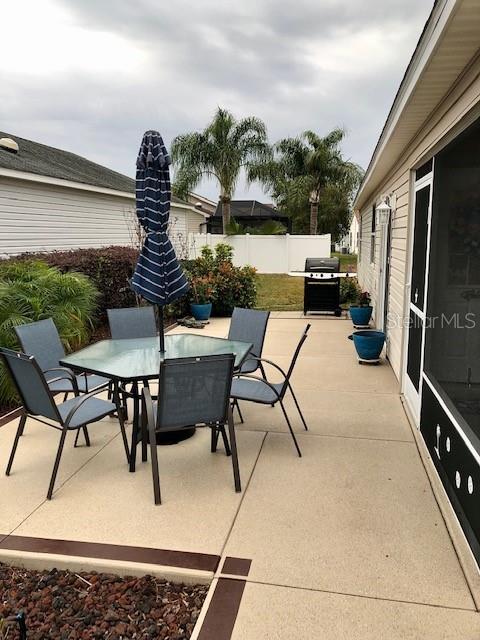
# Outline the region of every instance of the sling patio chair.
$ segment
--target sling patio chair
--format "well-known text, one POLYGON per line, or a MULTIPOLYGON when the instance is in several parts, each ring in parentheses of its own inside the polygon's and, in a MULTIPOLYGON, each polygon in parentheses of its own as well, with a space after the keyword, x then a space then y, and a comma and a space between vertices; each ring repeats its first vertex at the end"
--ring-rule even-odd
MULTIPOLYGON (((252 347, 250 353, 241 366, 240 372, 247 374, 251 374, 259 370, 263 378, 266 377, 263 365, 260 359, 262 354, 265 336, 270 313, 269 311, 254 310, 235 307, 233 311, 228 334, 229 339, 252 343, 252 347)), ((238 412, 241 422, 243 423, 243 417, 237 400, 234 400, 234 407, 238 412)))
POLYGON ((283 378, 282 382, 276 383, 270 382, 265 378, 240 372, 234 375, 231 392, 232 405, 239 400, 274 406, 278 402, 281 408, 299 456, 302 455, 283 402, 287 391, 289 389, 305 429, 308 430, 308 428, 293 390, 290 379, 298 357, 311 325, 308 324, 305 329, 296 348, 288 370, 286 373, 275 363, 269 360, 257 358, 260 362, 268 364, 280 372, 283 378))
MULTIPOLYGON (((116 340, 125 339, 137 339, 155 337, 157 336, 157 324, 153 305, 148 306, 127 308, 108 309, 107 312, 111 338, 116 340)), ((128 419, 127 397, 133 398, 135 412, 135 404, 138 403, 138 382, 133 382, 129 392, 126 388, 122 387, 121 391, 122 403, 125 419, 128 419)), ((143 381, 144 386, 149 386, 148 381, 143 381)))
POLYGON ((129 339, 155 337, 157 334, 157 325, 153 306, 112 309, 107 309, 108 320, 112 339, 129 339))
POLYGON ((6 471, 6 476, 10 474, 20 437, 23 433, 26 419, 30 417, 62 432, 46 499, 51 499, 67 433, 74 430, 78 433, 82 429, 85 435, 86 445, 90 447, 90 441, 86 425, 100 420, 116 411, 118 417, 126 455, 129 462, 129 453, 122 412, 119 407, 118 392, 115 393, 115 403, 95 397, 104 390, 100 389, 80 395, 78 389, 75 375, 67 368, 57 371, 60 377, 70 382, 76 396, 57 405, 47 380, 41 368, 33 356, 0 347, 0 354, 15 384, 23 405, 23 412, 20 419, 6 471))
POLYGON ((215 432, 220 432, 223 438, 227 455, 231 455, 236 493, 241 491, 241 484, 234 425, 229 401, 234 367, 234 354, 226 354, 165 360, 161 362, 159 376, 159 393, 158 402, 153 402, 148 388, 144 387, 142 399, 143 408, 142 412, 143 428, 148 430, 151 457, 154 497, 155 504, 161 504, 161 496, 156 437, 157 433, 173 431, 194 427, 207 427, 212 430, 211 447, 213 453, 216 449, 215 432), (228 425, 230 444, 228 442, 225 429, 228 425))
MULTIPOLYGON (((14 328, 22 349, 24 353, 34 356, 37 363, 44 374, 50 391, 56 393, 63 392, 65 401, 69 394, 74 392, 74 387, 71 378, 64 376, 64 368, 60 367, 59 363, 65 356, 65 351, 52 318, 31 323, 19 325, 14 328)), ((78 390, 83 393, 93 391, 107 386, 112 382, 107 378, 97 375, 80 374, 74 376, 78 390)))
MULTIPOLYGON (((16 326, 14 329, 24 353, 34 356, 46 379, 49 388, 52 393, 64 393, 63 401, 67 400, 69 394, 77 392, 85 393, 109 387, 109 399, 112 395, 112 384, 109 379, 99 375, 92 375, 82 374, 76 375, 71 372, 76 382, 76 386, 74 386, 71 378, 64 375, 65 368, 61 367, 59 363, 65 355, 65 351, 53 319, 49 318, 31 323, 16 326)), ((79 434, 78 430, 75 441, 76 447, 79 434)), ((87 440, 88 436, 86 428, 84 432, 87 440)))

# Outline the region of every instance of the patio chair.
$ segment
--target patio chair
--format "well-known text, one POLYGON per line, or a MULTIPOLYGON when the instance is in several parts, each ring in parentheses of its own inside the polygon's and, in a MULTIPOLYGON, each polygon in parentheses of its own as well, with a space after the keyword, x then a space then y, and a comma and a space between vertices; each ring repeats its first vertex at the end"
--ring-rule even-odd
POLYGON ((50 318, 14 327, 22 349, 26 353, 35 357, 36 361, 44 374, 49 388, 53 393, 64 392, 64 402, 70 393, 74 393, 75 389, 82 393, 93 391, 108 386, 111 381, 107 378, 97 375, 90 375, 82 374, 73 376, 76 382, 75 388, 70 377, 63 375, 66 369, 60 367, 59 362, 66 354, 53 320, 50 318))
MULTIPOLYGON (((157 325, 154 308, 153 306, 112 309, 107 310, 108 320, 112 339, 129 339, 157 337, 157 325)), ((127 398, 133 398, 134 404, 134 412, 137 411, 136 406, 138 407, 138 382, 133 382, 129 392, 123 386, 121 390, 122 402, 125 418, 128 419, 128 415, 127 398)), ((148 380, 143 381, 144 386, 149 387, 148 380)))
POLYGON ((161 504, 161 495, 157 451, 156 434, 162 432, 175 431, 187 428, 204 426, 212 429, 212 452, 214 451, 213 440, 214 432, 219 431, 224 438, 227 454, 231 453, 235 488, 237 492, 241 491, 240 475, 234 426, 229 401, 234 365, 234 354, 227 354, 166 360, 161 363, 159 377, 159 395, 158 402, 153 402, 148 388, 143 388, 142 428, 148 430, 151 453, 154 498, 155 504, 161 504), (228 425, 230 446, 229 448, 224 425, 228 425))
POLYGON ((0 347, 0 353, 15 384, 23 405, 23 410, 17 430, 6 470, 6 476, 10 475, 19 440, 28 416, 62 432, 58 448, 47 494, 47 499, 51 500, 67 433, 71 431, 84 431, 87 446, 91 446, 86 425, 95 422, 116 411, 118 416, 123 441, 128 462, 129 454, 122 413, 119 406, 118 391, 115 395, 115 402, 107 401, 94 397, 104 390, 102 388, 79 396, 78 391, 76 377, 70 370, 65 368, 57 371, 58 377, 69 381, 72 387, 77 393, 75 397, 61 403, 56 404, 47 380, 34 356, 28 355, 0 347))
MULTIPOLYGON (((254 373, 259 369, 263 378, 266 378, 265 373, 262 363, 259 359, 262 355, 264 341, 270 312, 235 307, 232 314, 228 337, 229 339, 252 343, 252 348, 249 355, 242 364, 240 371, 246 374, 254 373)), ((236 399, 233 404, 237 410, 242 423, 244 422, 238 401, 236 399)))
POLYGON ((113 309, 108 309, 107 312, 109 325, 112 339, 129 339, 153 337, 157 336, 157 325, 153 306, 113 309))
POLYGON ((276 364, 269 360, 257 358, 261 362, 269 364, 281 373, 284 381, 277 383, 273 383, 264 378, 240 372, 234 375, 231 391, 231 397, 233 402, 241 400, 246 401, 273 406, 278 402, 281 408, 299 456, 302 455, 283 402, 287 390, 290 390, 297 409, 305 429, 308 430, 308 428, 293 390, 290 380, 297 358, 304 343, 311 325, 308 324, 305 329, 296 348, 289 368, 286 373, 276 364))
POLYGON ((269 311, 265 311, 246 309, 235 307, 232 316, 228 335, 228 339, 238 341, 252 343, 252 347, 249 355, 242 365, 240 371, 243 373, 254 373, 258 368, 264 374, 262 363, 258 360, 261 358, 266 331, 270 313, 269 311))

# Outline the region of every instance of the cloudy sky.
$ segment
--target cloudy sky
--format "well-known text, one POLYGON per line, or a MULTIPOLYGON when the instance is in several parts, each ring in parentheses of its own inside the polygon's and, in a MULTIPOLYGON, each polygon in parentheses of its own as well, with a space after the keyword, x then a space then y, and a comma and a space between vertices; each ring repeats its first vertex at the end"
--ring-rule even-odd
MULTIPOLYGON (((180 0, 23 0, 19 2, 0 0, 2 11, 2 36, 0 40, 0 71, 1 75, 0 130, 72 151, 131 176, 142 132, 150 128, 160 129, 168 145, 176 134, 201 129, 207 124, 217 106, 227 107, 238 117, 255 115, 266 121, 271 141, 294 135, 308 128, 323 134, 336 126, 344 126, 349 134, 344 145, 345 155, 365 167, 434 0, 180 0)), ((240 183, 236 196, 268 199, 257 185, 248 190, 240 183)), ((205 182, 196 190, 216 199, 216 186, 205 182)))

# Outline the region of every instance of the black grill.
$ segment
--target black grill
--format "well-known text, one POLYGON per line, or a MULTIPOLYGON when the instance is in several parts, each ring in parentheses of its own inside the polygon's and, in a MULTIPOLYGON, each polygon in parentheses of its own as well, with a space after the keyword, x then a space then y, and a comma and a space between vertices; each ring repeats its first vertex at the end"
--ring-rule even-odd
POLYGON ((338 258, 307 258, 305 264, 305 273, 323 273, 327 275, 324 280, 311 278, 306 275, 304 286, 304 314, 311 312, 316 312, 333 313, 337 316, 341 316, 340 299, 340 278, 330 278, 328 274, 340 273, 340 262, 338 258))

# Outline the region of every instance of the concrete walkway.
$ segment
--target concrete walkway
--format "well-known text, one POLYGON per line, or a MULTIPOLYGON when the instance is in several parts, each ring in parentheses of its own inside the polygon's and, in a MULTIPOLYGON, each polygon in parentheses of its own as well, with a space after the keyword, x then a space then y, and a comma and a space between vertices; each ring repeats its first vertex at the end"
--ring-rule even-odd
MULTIPOLYGON (((298 459, 279 408, 243 404, 244 425, 237 424, 243 493, 234 494, 230 460, 222 452, 209 453, 209 433, 201 429, 187 442, 160 450, 163 505, 154 507, 149 464, 139 464, 136 474, 126 472, 117 425, 111 418, 92 430, 92 448, 66 448, 53 501, 44 500, 58 435, 38 424, 28 424, 11 478, 0 477, 0 530, 5 541, 9 535, 138 546, 217 555, 223 557, 211 585, 214 592, 225 556, 252 560, 232 635, 233 640, 381 640, 446 639, 479 640, 480 622, 472 596, 433 494, 399 398, 397 381, 387 363, 377 367, 358 366, 348 336, 352 329, 349 320, 315 318, 292 380, 310 429, 305 433, 291 401, 287 404, 304 456, 298 459)), ((307 320, 276 313, 270 321, 263 355, 286 367, 307 320)), ((0 467, 5 465, 17 421, 0 428, 0 467)), ((228 331, 228 320, 215 320, 203 332, 224 337, 228 331)))

